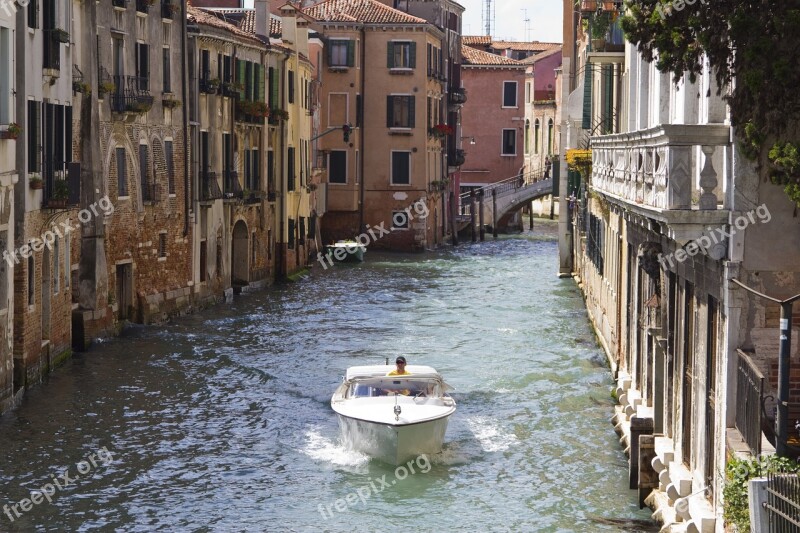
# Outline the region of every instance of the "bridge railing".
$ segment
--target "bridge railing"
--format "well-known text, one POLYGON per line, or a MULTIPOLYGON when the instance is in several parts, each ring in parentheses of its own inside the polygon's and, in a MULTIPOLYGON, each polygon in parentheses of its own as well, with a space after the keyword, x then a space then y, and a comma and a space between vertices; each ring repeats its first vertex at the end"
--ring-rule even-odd
POLYGON ((496 195, 500 195, 509 191, 513 191, 525 186, 550 178, 548 171, 544 166, 525 173, 518 174, 509 178, 460 194, 462 205, 466 201, 468 202, 472 194, 478 195, 483 194, 485 198, 491 196, 493 191, 496 195))

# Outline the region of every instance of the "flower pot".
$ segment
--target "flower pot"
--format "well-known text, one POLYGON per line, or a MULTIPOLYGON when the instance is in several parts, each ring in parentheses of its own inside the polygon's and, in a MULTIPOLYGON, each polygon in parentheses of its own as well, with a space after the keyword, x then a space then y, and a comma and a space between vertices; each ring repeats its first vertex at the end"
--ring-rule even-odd
POLYGON ((44 185, 43 181, 40 179, 30 179, 29 184, 30 188, 34 190, 39 190, 43 189, 44 185))

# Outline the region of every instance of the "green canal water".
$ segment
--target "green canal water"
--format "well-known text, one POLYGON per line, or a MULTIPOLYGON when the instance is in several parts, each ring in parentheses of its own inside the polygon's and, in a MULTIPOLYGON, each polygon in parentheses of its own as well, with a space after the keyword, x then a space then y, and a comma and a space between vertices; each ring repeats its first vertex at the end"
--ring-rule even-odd
POLYGON ((627 487, 626 461, 612 427, 611 376, 588 324, 580 295, 572 280, 557 280, 557 246, 552 225, 538 223, 536 232, 417 256, 368 253, 367 263, 316 269, 300 283, 237 297, 235 302, 173 321, 164 327, 130 327, 122 337, 97 344, 89 353, 76 356, 0 420, 0 506, 8 505, 12 518, 0 513, 0 531, 554 531, 565 532, 656 531, 627 487), (329 400, 348 365, 380 363, 397 355, 437 368, 454 387, 458 408, 450 423, 443 452, 397 469, 343 448, 329 400), (18 501, 38 499, 24 513, 18 501))

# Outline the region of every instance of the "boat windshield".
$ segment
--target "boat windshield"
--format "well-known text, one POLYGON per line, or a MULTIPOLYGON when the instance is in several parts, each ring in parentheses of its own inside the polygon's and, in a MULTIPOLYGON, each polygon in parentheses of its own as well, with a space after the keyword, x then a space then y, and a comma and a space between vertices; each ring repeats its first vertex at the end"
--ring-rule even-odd
POLYGON ((354 398, 384 396, 395 394, 415 396, 438 397, 442 395, 442 389, 440 381, 433 379, 414 379, 406 378, 398 379, 397 377, 387 376, 387 377, 358 380, 351 383, 348 389, 346 398, 354 398))

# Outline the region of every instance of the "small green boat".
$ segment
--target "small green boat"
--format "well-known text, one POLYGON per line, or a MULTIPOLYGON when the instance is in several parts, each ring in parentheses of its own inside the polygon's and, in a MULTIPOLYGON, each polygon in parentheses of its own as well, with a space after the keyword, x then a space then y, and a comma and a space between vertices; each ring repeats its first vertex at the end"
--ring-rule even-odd
POLYGON ((339 262, 363 262, 367 247, 354 241, 339 241, 332 245, 326 246, 325 253, 331 260, 339 262))

